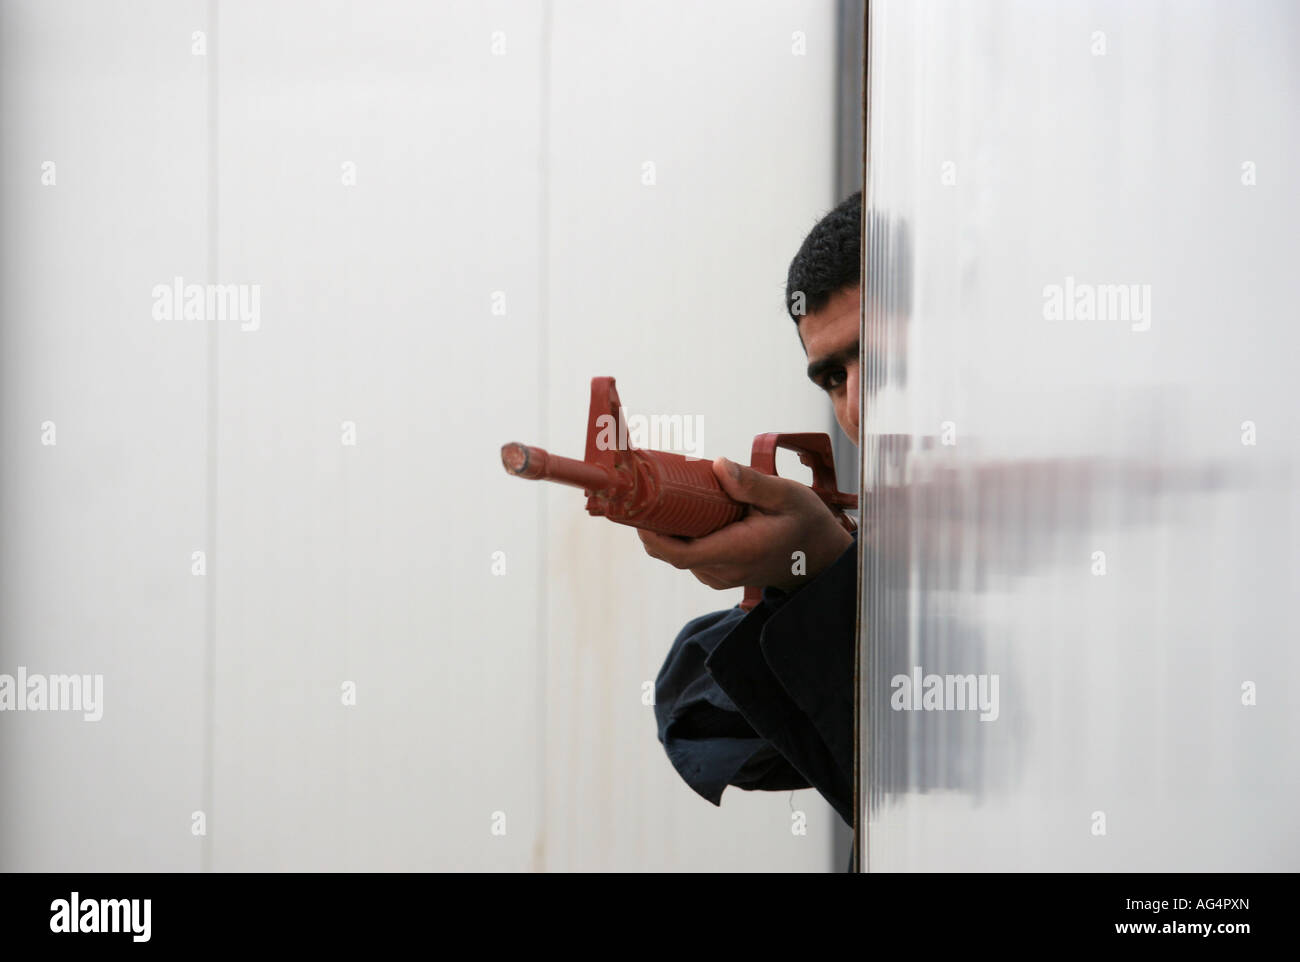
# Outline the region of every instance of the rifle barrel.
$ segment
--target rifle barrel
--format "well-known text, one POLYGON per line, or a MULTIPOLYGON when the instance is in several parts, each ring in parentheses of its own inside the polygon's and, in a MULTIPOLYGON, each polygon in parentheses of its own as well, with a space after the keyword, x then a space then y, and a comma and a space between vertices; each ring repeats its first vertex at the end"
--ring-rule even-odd
POLYGON ((602 490, 615 486, 616 481, 604 467, 586 462, 551 454, 542 448, 513 442, 503 445, 501 451, 502 463, 508 473, 527 479, 547 480, 589 490, 602 490))

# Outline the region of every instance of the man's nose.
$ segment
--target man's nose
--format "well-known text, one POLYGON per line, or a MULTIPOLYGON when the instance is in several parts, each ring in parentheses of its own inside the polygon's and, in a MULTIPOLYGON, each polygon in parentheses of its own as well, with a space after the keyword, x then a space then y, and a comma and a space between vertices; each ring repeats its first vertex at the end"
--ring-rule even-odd
POLYGON ((857 443, 860 439, 860 366, 856 362, 848 367, 846 388, 848 408, 848 419, 853 431, 853 440, 857 443))

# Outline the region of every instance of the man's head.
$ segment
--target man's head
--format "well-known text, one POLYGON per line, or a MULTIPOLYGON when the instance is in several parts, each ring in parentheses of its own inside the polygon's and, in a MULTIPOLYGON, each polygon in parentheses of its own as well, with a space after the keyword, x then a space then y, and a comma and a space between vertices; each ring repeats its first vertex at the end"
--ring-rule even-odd
POLYGON ((859 339, 861 304, 860 249, 862 226, 861 191, 846 199, 814 226, 791 263, 787 279, 786 302, 808 359, 808 377, 831 397, 838 424, 853 443, 859 444, 859 339))

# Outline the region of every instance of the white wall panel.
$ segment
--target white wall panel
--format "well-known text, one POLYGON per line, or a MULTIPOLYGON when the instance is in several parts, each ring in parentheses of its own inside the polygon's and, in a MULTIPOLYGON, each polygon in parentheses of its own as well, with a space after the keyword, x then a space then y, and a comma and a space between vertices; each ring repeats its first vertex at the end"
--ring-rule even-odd
POLYGON ((872 4, 869 208, 907 224, 914 254, 911 284, 898 269, 898 234, 872 233, 867 285, 883 294, 866 317, 874 376, 867 383, 863 474, 880 518, 863 585, 864 800, 869 867, 874 870, 1295 870, 1300 864, 1295 805, 1300 707, 1286 688, 1297 669, 1295 600, 1300 557, 1296 478, 1300 448, 1293 365, 1300 338, 1295 322, 1294 252, 1300 205, 1289 170, 1300 146, 1300 73, 1293 52, 1300 21, 1289 3, 882 3, 872 4), (999 676, 998 718, 983 723, 973 711, 904 711, 894 680, 920 666, 924 675, 999 676), (1083 312, 1083 286, 1138 285, 1147 309, 1083 312), (1054 316, 1044 291, 1074 285, 1075 315, 1054 316), (906 287, 911 314, 897 309, 906 287))
POLYGON ((502 436, 537 429, 538 250, 540 10, 533 5, 226 3, 220 8, 222 275, 263 284, 264 317, 259 331, 223 330, 220 345, 220 440, 215 868, 517 869, 530 867, 537 828, 539 711, 536 579, 528 575, 537 540, 536 493, 519 486, 498 502, 487 498, 486 479, 496 480, 502 436), (490 573, 495 550, 507 551, 507 577, 490 573), (495 290, 506 292, 506 316, 490 313, 495 290), (491 53, 494 30, 506 33, 506 56, 491 53), (356 706, 344 706, 340 688, 355 682, 356 706), (496 811, 506 813, 505 836, 490 833, 496 811), (356 425, 356 445, 343 444, 344 421, 356 425), (344 185, 345 163, 355 164, 356 185, 344 185))
MULTIPOLYGON (((704 456, 747 461, 753 436, 764 431, 821 429, 830 421, 827 402, 802 374, 806 360, 782 300, 786 269, 808 230, 833 203, 835 37, 832 4, 557 3, 552 36, 549 334, 547 346, 549 450, 582 456, 590 376, 614 375, 628 413, 700 416, 704 456), (807 36, 807 55, 792 53, 796 31, 807 36), (654 185, 645 184, 646 163, 653 163, 654 185)), ((766 794, 727 789, 720 812, 694 794, 673 770, 656 738, 652 709, 641 701, 642 683, 654 679, 677 632, 693 616, 736 604, 740 591, 716 592, 645 554, 635 531, 587 518, 581 491, 556 489, 547 496, 548 597, 547 864, 553 868, 716 870, 842 870, 849 853, 829 855, 832 811, 816 792, 766 794), (791 835, 791 806, 808 813, 808 836, 791 835)))
POLYGON ((386 870, 841 869, 847 852, 831 855, 832 812, 815 793, 728 793, 720 811, 696 796, 671 769, 642 696, 680 627, 692 617, 736 602, 645 556, 634 531, 586 517, 579 492, 527 485, 500 470, 499 445, 516 439, 581 456, 590 377, 615 374, 631 412, 701 415, 705 453, 745 460, 755 433, 828 426, 827 402, 803 377, 804 356, 781 304, 786 267, 808 229, 833 203, 835 25, 831 0, 790 4, 284 2, 4 4, 0 17, 2 161, 0 574, 0 669, 105 674, 105 719, 89 724, 63 712, 0 715, 0 869, 386 870), (256 285, 257 317, 153 321, 153 285, 256 285), (808 812, 808 835, 791 834, 791 807, 808 812), (57 187, 40 185, 43 161, 57 162, 57 187), (58 446, 40 444, 45 419, 56 421, 58 446), (193 811, 205 812, 207 835, 190 833, 193 811), (206 575, 190 573, 194 550, 206 552, 206 575), (644 161, 656 164, 655 186, 642 184, 644 161))
POLYGON ((69 710, 0 713, 0 870, 19 871, 185 870, 199 867, 200 843, 190 834, 190 813, 200 807, 203 765, 203 669, 206 583, 191 573, 191 552, 203 549, 206 535, 206 330, 201 322, 153 319, 153 288, 179 275, 202 275, 206 253, 206 61, 191 54, 191 32, 202 24, 203 4, 192 2, 57 4, 14 1, 0 6, 0 170, 0 514, 0 674, 103 675, 102 719, 92 722, 69 710))

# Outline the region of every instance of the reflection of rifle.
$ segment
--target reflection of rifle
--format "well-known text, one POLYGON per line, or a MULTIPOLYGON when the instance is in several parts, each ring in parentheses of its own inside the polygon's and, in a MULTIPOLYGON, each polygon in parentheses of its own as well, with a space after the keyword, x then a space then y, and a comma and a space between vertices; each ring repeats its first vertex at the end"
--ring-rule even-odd
MULTIPOLYGON (((623 423, 614 377, 594 377, 592 383, 585 457, 583 461, 552 455, 540 448, 511 442, 500 449, 506 471, 522 478, 549 480, 582 488, 587 492, 587 510, 592 515, 662 534, 695 538, 704 536, 743 518, 747 506, 730 498, 717 481, 710 461, 693 459, 674 453, 638 449, 599 441, 601 420, 609 417, 616 426, 623 423)), ((858 496, 838 491, 830 438, 825 433, 766 433, 754 438, 750 467, 768 475, 776 476, 775 453, 779 447, 794 451, 813 472, 812 489, 850 533, 856 529, 855 521, 844 510, 857 508, 858 496)), ((761 601, 761 586, 748 586, 741 606, 747 610, 761 601)))

